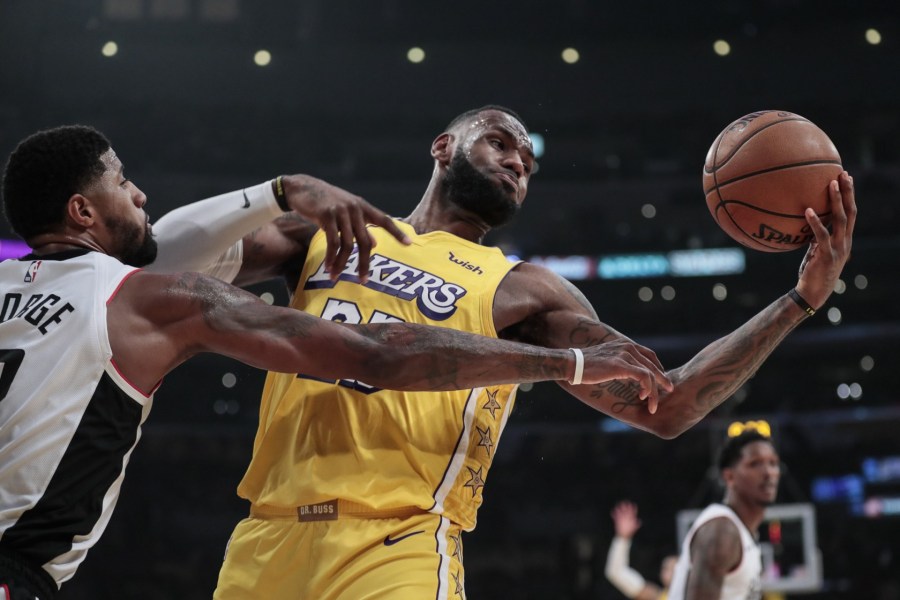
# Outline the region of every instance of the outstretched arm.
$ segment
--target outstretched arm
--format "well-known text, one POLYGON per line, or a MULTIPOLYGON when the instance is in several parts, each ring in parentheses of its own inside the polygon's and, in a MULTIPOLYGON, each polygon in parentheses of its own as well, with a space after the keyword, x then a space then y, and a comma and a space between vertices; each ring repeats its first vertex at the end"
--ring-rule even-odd
POLYGON ((358 196, 308 175, 288 175, 258 185, 203 200, 175 209, 161 218, 153 227, 160 253, 148 270, 160 273, 196 271, 216 276, 229 282, 236 279, 243 285, 286 274, 285 269, 303 261, 309 240, 318 228, 325 230, 327 241, 326 264, 338 272, 344 267, 356 241, 359 247, 361 273, 366 274, 372 243, 365 225, 372 223, 383 227, 403 242, 406 237, 389 217, 358 196))
MULTIPOLYGON (((782 340, 809 315, 786 293, 733 332, 707 346, 686 364, 667 372, 675 388, 660 390, 658 411, 653 400, 629 382, 615 381, 589 386, 561 385, 586 404, 613 417, 666 438, 675 437, 696 423, 730 396, 751 377, 782 340)), ((590 304, 577 288, 546 270, 532 265, 520 265, 501 285, 495 307, 495 321, 503 337, 551 347, 560 347, 607 343, 629 345, 629 356, 649 360, 658 365, 655 354, 600 321, 590 304)), ((811 210, 805 215, 816 237, 803 261, 796 290, 804 300, 818 310, 830 295, 849 256, 856 212, 852 180, 845 172, 830 188, 833 218, 831 234, 811 210)))
MULTIPOLYGON (((144 391, 152 389, 165 374, 189 357, 201 352, 219 353, 265 370, 305 374, 327 379, 354 378, 378 387, 402 390, 450 390, 512 383, 572 379, 576 372, 576 353, 568 349, 558 350, 495 339, 444 328, 405 323, 353 325, 340 324, 285 307, 270 306, 252 294, 198 273, 165 275, 137 272, 127 279, 109 305, 110 339, 115 361, 123 376, 144 391)), ((665 380, 663 373, 616 364, 609 346, 583 349, 583 381, 633 380, 641 389, 654 387, 653 377, 665 380)))
POLYGON ((637 506, 631 502, 623 501, 616 505, 611 514, 615 527, 615 536, 610 546, 605 567, 605 574, 608 580, 621 592, 627 597, 637 600, 657 600, 662 593, 662 589, 655 585, 646 581, 640 574, 629 565, 629 556, 632 538, 641 525, 640 521, 637 516, 637 506))

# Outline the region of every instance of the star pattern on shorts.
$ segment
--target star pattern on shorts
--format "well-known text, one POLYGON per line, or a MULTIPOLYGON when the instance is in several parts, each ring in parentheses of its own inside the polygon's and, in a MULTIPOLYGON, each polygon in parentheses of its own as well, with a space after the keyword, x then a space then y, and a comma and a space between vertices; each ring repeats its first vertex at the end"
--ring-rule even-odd
POLYGON ((455 536, 451 535, 450 538, 454 543, 454 549, 451 556, 456 558, 459 563, 463 564, 463 556, 462 551, 461 536, 457 535, 455 536))
POLYGON ((470 487, 472 490, 472 497, 475 497, 480 489, 484 487, 485 483, 483 479, 483 467, 479 466, 477 471, 467 466, 467 468, 471 476, 469 481, 464 484, 464 487, 470 487))
POLYGON ((480 437, 480 440, 477 445, 486 449, 488 457, 491 457, 494 443, 491 438, 491 432, 489 428, 482 429, 476 425, 476 429, 480 437))
POLYGON ((496 420, 496 411, 502 409, 501 405, 496 399, 499 389, 492 391, 486 390, 488 401, 482 408, 490 411, 492 418, 496 420))
POLYGON ((460 576, 459 572, 455 572, 451 574, 454 580, 455 585, 455 589, 454 594, 461 597, 463 590, 463 586, 460 580, 460 576))

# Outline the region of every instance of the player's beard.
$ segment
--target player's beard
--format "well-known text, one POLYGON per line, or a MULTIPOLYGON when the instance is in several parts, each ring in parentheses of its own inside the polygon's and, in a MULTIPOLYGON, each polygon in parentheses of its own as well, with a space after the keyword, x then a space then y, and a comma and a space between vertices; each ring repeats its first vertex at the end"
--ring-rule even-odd
POLYGON ((514 195, 504 189, 504 185, 480 172, 471 164, 462 151, 458 149, 452 159, 445 176, 441 183, 445 198, 460 207, 476 215, 492 228, 498 227, 509 222, 517 213, 519 206, 514 199, 514 195))
POLYGON ((125 264, 136 267, 143 267, 153 262, 157 255, 157 244, 148 223, 142 229, 139 225, 117 218, 109 218, 105 224, 114 237, 114 243, 119 249, 119 259, 125 264))

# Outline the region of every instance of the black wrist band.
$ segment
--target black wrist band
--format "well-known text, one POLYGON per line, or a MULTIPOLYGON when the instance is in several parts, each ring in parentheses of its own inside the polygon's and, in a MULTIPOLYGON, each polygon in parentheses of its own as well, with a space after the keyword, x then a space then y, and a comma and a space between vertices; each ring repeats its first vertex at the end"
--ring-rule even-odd
POLYGON ((810 316, 812 316, 816 313, 816 309, 815 309, 799 294, 795 288, 793 288, 788 292, 788 296, 802 309, 810 316))
POLYGON ((284 212, 288 212, 291 210, 288 205, 283 183, 283 176, 279 176, 274 179, 273 185, 276 201, 279 206, 284 212))

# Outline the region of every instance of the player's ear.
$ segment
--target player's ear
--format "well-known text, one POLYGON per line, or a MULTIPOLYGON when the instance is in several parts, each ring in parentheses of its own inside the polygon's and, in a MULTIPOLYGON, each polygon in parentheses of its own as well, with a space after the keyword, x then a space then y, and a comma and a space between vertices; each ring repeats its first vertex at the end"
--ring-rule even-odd
POLYGON ((66 205, 66 217, 69 222, 77 226, 84 227, 88 227, 93 224, 96 216, 96 210, 89 198, 79 193, 71 195, 66 205))
POLYGON ((450 133, 446 132, 440 135, 433 141, 431 149, 431 154, 433 158, 443 164, 449 164, 452 158, 454 137, 450 133))
POLYGON ((730 468, 722 469, 720 476, 723 486, 727 488, 734 478, 734 469, 730 468))

